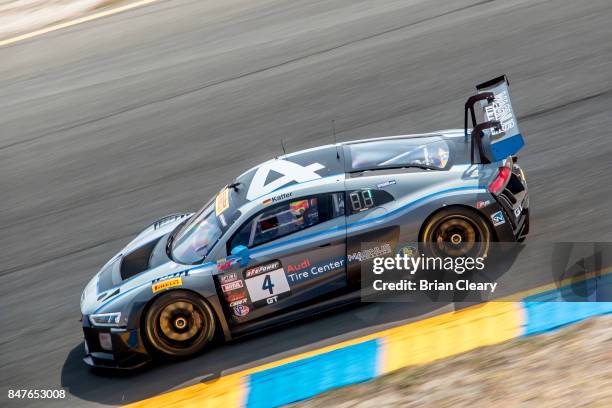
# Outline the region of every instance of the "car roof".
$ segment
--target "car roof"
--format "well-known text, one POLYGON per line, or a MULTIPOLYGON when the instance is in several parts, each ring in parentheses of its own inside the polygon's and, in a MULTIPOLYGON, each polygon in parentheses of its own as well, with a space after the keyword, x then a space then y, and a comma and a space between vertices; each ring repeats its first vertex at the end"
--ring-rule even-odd
POLYGON ((318 191, 324 192, 330 188, 327 181, 331 177, 343 179, 345 174, 344 154, 343 147, 364 143, 389 140, 429 138, 457 138, 463 135, 463 130, 457 129, 436 132, 372 138, 349 141, 319 146, 290 153, 271 159, 249 169, 237 177, 236 182, 242 184, 239 188, 231 193, 231 206, 234 211, 238 210, 250 212, 254 207, 259 207, 262 201, 279 194, 283 194, 297 191, 306 192, 310 189, 314 194, 318 191), (288 161, 295 165, 296 178, 306 181, 292 180, 290 176, 287 183, 281 184, 274 188, 274 180, 284 176, 277 166, 283 167, 288 161), (303 173, 310 173, 313 165, 317 165, 311 178, 305 177, 303 173), (266 189, 261 187, 267 185, 272 187, 266 189), (253 184, 258 184, 259 188, 254 188, 253 184), (259 190, 254 194, 253 189, 259 190))
POLYGON ((461 129, 450 129, 448 130, 443 130, 435 132, 427 133, 413 134, 390 136, 379 137, 355 140, 338 143, 341 145, 350 145, 380 141, 392 140, 401 139, 410 139, 429 138, 434 137, 451 138, 455 138, 459 136, 464 136, 464 131, 461 129))
POLYGON ((270 159, 247 170, 237 177, 237 180, 265 164, 275 160, 294 160, 302 156, 313 153, 317 153, 323 151, 334 151, 343 146, 347 146, 364 143, 380 141, 400 139, 406 139, 429 138, 433 137, 452 138, 464 137, 464 129, 447 129, 445 130, 440 130, 435 132, 389 136, 378 137, 346 141, 337 143, 318 146, 293 152, 270 159))

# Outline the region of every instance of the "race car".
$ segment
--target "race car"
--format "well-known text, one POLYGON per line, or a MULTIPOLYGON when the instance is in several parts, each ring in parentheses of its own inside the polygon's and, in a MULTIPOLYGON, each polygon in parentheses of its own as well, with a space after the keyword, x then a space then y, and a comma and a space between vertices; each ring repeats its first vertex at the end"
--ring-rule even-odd
POLYGON ((361 265, 371 257, 396 254, 400 242, 418 242, 423 251, 436 255, 486 254, 490 242, 523 240, 529 229, 529 199, 525 176, 515 156, 523 144, 509 96, 506 77, 501 77, 477 86, 478 93, 466 102, 466 128, 413 135, 405 135, 337 143, 279 156, 241 174, 195 213, 172 214, 155 221, 107 262, 86 286, 80 299, 86 354, 84 361, 91 366, 113 368, 136 368, 158 357, 179 359, 192 356, 215 344, 292 321, 359 299, 361 265), (361 251, 364 242, 375 243, 368 251, 361 251), (470 116, 473 127, 467 128, 470 116))

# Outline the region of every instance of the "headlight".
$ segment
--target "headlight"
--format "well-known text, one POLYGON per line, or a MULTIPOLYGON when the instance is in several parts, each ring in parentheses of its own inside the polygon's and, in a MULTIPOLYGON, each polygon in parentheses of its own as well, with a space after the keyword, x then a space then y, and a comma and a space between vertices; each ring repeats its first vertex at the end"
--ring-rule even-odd
POLYGON ((89 319, 92 325, 99 326, 119 326, 121 321, 121 312, 116 312, 114 313, 108 313, 94 314, 89 316, 89 319))

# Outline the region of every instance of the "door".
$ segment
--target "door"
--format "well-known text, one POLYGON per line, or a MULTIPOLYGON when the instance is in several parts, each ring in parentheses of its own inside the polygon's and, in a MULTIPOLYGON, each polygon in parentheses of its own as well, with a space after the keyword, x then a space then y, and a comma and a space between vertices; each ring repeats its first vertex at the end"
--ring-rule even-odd
MULTIPOLYGON (((371 276, 371 264, 374 258, 393 256, 396 250, 399 234, 399 226, 385 222, 384 216, 389 211, 384 205, 393 202, 394 198, 389 192, 379 188, 369 188, 370 183, 375 186, 377 182, 371 183, 367 181, 372 177, 365 177, 358 179, 351 179, 346 181, 347 221, 347 276, 348 284, 353 288, 358 288, 362 281, 362 272, 371 276)), ((377 183, 382 186, 387 183, 377 183)))
POLYGON ((252 320, 265 315, 297 309, 333 292, 346 287, 346 229, 343 191, 285 199, 261 210, 242 225, 228 242, 228 250, 242 246, 247 247, 248 265, 239 269, 237 278, 242 282, 228 288, 227 294, 238 290, 244 295, 238 299, 234 296, 227 304, 231 316, 236 323, 252 320))

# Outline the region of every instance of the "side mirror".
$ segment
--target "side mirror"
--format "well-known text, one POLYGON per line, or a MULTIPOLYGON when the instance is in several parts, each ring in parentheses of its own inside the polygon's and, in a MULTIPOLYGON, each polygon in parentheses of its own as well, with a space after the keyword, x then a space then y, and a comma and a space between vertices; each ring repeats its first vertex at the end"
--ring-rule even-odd
POLYGON ((249 250, 246 246, 242 245, 239 245, 231 249, 231 255, 240 257, 240 261, 239 262, 241 267, 244 267, 248 265, 250 258, 249 254, 249 250))

